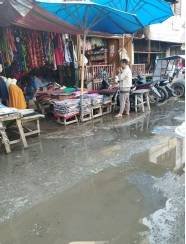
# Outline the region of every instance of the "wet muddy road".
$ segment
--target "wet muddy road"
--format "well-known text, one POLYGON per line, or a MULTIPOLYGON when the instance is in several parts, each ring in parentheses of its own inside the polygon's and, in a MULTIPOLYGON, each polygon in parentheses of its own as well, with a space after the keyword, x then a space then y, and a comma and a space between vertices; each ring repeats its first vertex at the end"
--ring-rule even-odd
POLYGON ((175 137, 174 128, 181 124, 184 118, 184 101, 170 101, 169 103, 155 109, 149 114, 137 116, 133 115, 130 119, 116 120, 109 116, 83 125, 68 127, 64 130, 54 124, 43 122, 43 132, 41 138, 33 138, 29 140, 30 148, 24 151, 20 148, 15 148, 13 153, 7 156, 0 154, 0 244, 67 244, 79 241, 85 244, 91 241, 99 244, 100 240, 110 244, 131 244, 135 243, 148 244, 169 244, 173 243, 180 244, 184 243, 184 178, 174 172, 179 167, 182 160, 183 143, 175 137))

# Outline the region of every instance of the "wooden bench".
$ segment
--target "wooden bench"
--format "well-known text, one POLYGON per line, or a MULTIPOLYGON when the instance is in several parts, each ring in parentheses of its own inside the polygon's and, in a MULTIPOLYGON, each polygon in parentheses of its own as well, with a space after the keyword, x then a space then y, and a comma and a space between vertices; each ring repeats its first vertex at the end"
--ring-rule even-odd
POLYGON ((142 112, 145 112, 145 106, 146 104, 149 111, 151 110, 150 105, 149 94, 149 90, 147 89, 139 89, 141 90, 137 90, 133 92, 133 93, 135 97, 135 112, 137 113, 139 108, 141 108, 142 112))
POLYGON ((35 113, 36 114, 27 115, 21 118, 21 120, 23 127, 27 132, 24 132, 25 136, 35 135, 36 134, 40 135, 40 120, 41 118, 45 118, 45 116, 44 115, 35 113), (28 123, 30 123, 31 122, 36 122, 36 129, 32 129, 28 127, 28 123))

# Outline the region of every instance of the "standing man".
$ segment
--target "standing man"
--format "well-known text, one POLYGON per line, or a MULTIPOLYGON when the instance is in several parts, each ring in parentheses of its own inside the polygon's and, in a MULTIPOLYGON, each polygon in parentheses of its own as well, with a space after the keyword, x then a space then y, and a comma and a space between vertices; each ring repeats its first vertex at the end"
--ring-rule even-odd
POLYGON ((120 69, 118 77, 119 77, 120 97, 120 111, 118 115, 115 116, 118 118, 122 117, 124 110, 126 114, 129 115, 130 109, 130 90, 132 86, 132 73, 127 59, 122 59, 121 62, 120 69))

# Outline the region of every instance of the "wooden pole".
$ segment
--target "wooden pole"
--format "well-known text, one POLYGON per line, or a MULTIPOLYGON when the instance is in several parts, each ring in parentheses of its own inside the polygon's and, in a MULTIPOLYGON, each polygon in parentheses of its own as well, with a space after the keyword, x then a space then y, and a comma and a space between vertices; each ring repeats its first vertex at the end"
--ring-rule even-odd
POLYGON ((148 71, 150 69, 151 61, 151 41, 149 38, 148 43, 148 57, 147 57, 148 71))
POLYGON ((85 65, 84 61, 85 53, 86 37, 86 33, 84 33, 83 42, 83 51, 81 61, 82 62, 81 67, 82 65, 81 74, 81 95, 83 95, 84 88, 84 84, 85 70, 85 65))
POLYGON ((123 40, 122 45, 123 50, 125 47, 125 35, 123 33, 122 38, 122 42, 123 40))
POLYGON ((77 54, 78 68, 78 82, 81 78, 80 74, 81 60, 81 37, 78 33, 77 38, 77 54))
POLYGON ((84 31, 83 42, 83 51, 81 59, 81 68, 82 66, 81 71, 81 89, 80 104, 80 108, 81 118, 83 114, 83 101, 84 85, 85 69, 85 65, 84 60, 85 54, 86 38, 87 33, 85 32, 84 31))

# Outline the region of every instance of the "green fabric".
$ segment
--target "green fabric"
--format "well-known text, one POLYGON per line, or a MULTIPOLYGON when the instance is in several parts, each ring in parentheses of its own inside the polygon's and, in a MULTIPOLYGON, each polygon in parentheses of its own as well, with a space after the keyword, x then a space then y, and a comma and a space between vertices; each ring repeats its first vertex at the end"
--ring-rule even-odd
POLYGON ((64 89, 64 93, 71 93, 75 91, 76 91, 76 89, 72 87, 68 87, 64 89))

